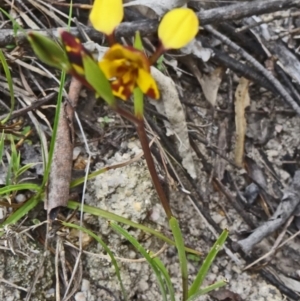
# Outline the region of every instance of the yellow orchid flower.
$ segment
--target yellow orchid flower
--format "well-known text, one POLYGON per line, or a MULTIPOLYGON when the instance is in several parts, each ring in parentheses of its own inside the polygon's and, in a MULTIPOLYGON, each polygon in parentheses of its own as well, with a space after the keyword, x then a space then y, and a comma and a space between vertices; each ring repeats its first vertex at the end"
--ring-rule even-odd
POLYGON ((185 8, 178 8, 170 11, 165 15, 159 25, 158 30, 158 35, 163 46, 165 50, 168 49, 178 49, 183 47, 189 43, 196 35, 198 31, 199 27, 199 22, 196 14, 191 9, 185 8))
POLYGON ((144 54, 144 53, 132 47, 126 47, 119 44, 114 44, 105 54, 102 60, 98 63, 100 68, 108 79, 112 80, 111 84, 114 95, 124 100, 128 99, 137 85, 143 93, 152 98, 157 99, 159 98, 159 92, 155 81, 151 75, 150 71, 150 67, 148 59, 144 54))
POLYGON ((89 17, 92 24, 95 29, 109 36, 113 34, 114 29, 119 25, 123 18, 124 14, 122 0, 95 0, 89 17))

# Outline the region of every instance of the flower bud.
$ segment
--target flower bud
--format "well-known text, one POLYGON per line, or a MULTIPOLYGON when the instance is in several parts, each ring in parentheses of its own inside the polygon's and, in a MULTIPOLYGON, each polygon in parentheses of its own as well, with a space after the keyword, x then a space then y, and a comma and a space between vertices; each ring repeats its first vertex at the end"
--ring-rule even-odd
POLYGON ((49 38, 38 33, 34 32, 30 32, 27 37, 35 53, 40 60, 45 63, 49 65, 63 70, 68 71, 70 67, 66 56, 64 51, 59 45, 49 38))

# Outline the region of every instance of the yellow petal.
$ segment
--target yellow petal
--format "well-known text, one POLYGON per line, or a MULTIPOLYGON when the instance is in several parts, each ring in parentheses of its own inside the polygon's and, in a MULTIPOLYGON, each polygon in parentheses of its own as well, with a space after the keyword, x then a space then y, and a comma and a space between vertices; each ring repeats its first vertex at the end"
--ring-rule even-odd
POLYGON ((124 13, 123 8, 122 0, 95 0, 89 17, 92 24, 95 29, 107 35, 111 35, 116 27, 122 21, 124 13))
POLYGON ((114 44, 104 55, 103 59, 112 61, 115 60, 122 59, 126 59, 129 65, 130 64, 134 63, 138 66, 136 67, 142 68, 146 70, 150 70, 150 68, 148 60, 144 53, 131 47, 125 47, 119 44, 114 44))
POLYGON ((137 84, 143 93, 152 98, 157 99, 160 97, 159 91, 156 83, 151 74, 146 71, 142 69, 140 69, 138 70, 138 74, 137 81, 136 79, 137 84))
POLYGON ((199 22, 197 16, 191 9, 185 8, 178 8, 170 11, 164 16, 159 26, 158 31, 158 35, 165 49, 178 49, 184 46, 190 42, 196 35, 198 31, 199 26, 199 22))
POLYGON ((123 76, 123 75, 128 69, 128 65, 126 60, 124 59, 119 59, 113 60, 103 59, 103 60, 98 62, 98 64, 100 68, 104 73, 107 79, 110 79, 114 77, 118 77, 123 76))

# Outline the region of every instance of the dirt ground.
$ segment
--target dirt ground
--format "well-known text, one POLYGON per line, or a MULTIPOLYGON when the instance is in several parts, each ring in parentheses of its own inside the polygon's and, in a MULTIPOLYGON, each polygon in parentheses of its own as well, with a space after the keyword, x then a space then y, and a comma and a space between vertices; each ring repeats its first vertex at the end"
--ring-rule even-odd
MULTIPOLYGON (((275 1, 203 2, 190 0, 188 4, 198 13, 202 28, 195 41, 180 51, 171 51, 165 54, 163 65, 151 71, 163 95, 159 101, 145 99, 145 124, 157 170, 174 214, 179 220, 186 246, 202 253, 201 257, 189 256, 188 271, 191 284, 204 258, 223 229, 228 229, 229 237, 224 248, 220 251, 203 284, 207 286, 225 278, 229 282, 225 287, 197 299, 202 301, 259 301, 300 300, 299 204, 300 200, 299 164, 300 94, 299 32, 300 20, 299 13, 300 1, 293 0, 275 1)), ((115 270, 105 250, 89 236, 84 235, 81 257, 78 246, 78 232, 54 224, 50 234, 46 225, 47 215, 41 202, 16 224, 7 226, 0 240, 0 300, 13 301, 25 300, 38 301, 55 300, 98 301, 123 300, 115 270), (34 221, 40 221, 39 227, 34 227, 34 221)), ((91 172, 119 164, 121 167, 110 169, 87 182, 86 190, 83 195, 83 185, 71 190, 70 198, 79 202, 82 196, 86 205, 108 211, 171 236, 166 217, 152 183, 134 126, 108 108, 102 101, 96 101, 93 93, 82 87, 76 110, 89 146, 91 172)), ((42 130, 47 144, 50 140, 59 83, 52 78, 47 78, 21 33, 12 40, 12 25, 2 12, 0 23, 0 46, 12 72, 17 103, 9 125, 21 122, 18 132, 26 125, 36 130, 19 147, 22 165, 43 161, 41 143, 36 132, 42 130), (12 41, 18 45, 12 51, 8 46, 12 41), (23 109, 28 106, 32 109, 28 112, 23 109)), ((83 213, 84 226, 101 237, 116 256, 128 300, 163 300, 152 269, 131 244, 112 230, 107 220, 90 213, 83 213)), ((47 5, 47 12, 29 1, 23 4, 5 1, 4 6, 27 29, 36 29, 30 21, 38 24, 40 32, 65 26, 65 16, 56 17, 53 8, 68 14, 68 1, 47 5)), ((143 231, 125 225, 126 229, 148 250, 158 255, 170 273, 176 300, 181 300, 181 277, 176 248, 143 231)), ((125 8, 125 23, 119 26, 116 36, 130 43, 136 27, 149 39, 144 41, 147 49, 156 44, 157 10, 150 11, 143 6, 125 8)), ((88 153, 78 124, 74 125, 76 142, 73 152, 72 180, 83 176, 88 160, 88 153)), ((0 195, 1 223, 33 194, 29 191, 20 191, 9 198, 0 195)), ((0 121, 7 115, 10 105, 10 98, 4 74, 0 67, 0 121)), ((0 188, 5 186, 11 149, 7 142, 0 167, 0 188)), ((27 172, 23 180, 41 184, 43 171, 40 163, 27 172)), ((75 7, 73 15, 83 24, 87 24, 88 11, 80 6, 84 1, 74 1, 75 7)), ((61 208, 58 219, 79 221, 80 211, 61 208)), ((103 45, 101 36, 82 24, 83 30, 97 43, 103 45)), ((100 56, 104 50, 92 43, 88 45, 100 56)), ((129 101, 121 104, 124 109, 133 110, 133 103, 129 101)), ((10 134, 7 125, 0 125, 0 130, 10 134)), ((50 71, 57 79, 61 74, 50 67, 50 71)), ((77 27, 72 22, 72 32, 80 36, 77 27)), ((69 92, 70 76, 64 89, 69 92)), ((169 5, 156 2, 157 7, 169 5)))

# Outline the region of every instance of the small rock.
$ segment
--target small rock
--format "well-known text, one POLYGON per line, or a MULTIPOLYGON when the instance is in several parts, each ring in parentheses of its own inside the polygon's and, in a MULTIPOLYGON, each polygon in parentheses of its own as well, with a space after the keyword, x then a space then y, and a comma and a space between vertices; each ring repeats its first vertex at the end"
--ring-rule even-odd
POLYGON ((22 203, 26 200, 26 196, 23 194, 18 194, 17 196, 16 194, 15 201, 20 204, 21 203, 22 203))
POLYGON ((82 292, 78 292, 77 294, 76 292, 75 299, 77 301, 86 301, 86 297, 84 293, 82 292))
POLYGON ((86 279, 82 279, 81 291, 84 292, 89 291, 90 289, 90 282, 86 279))

